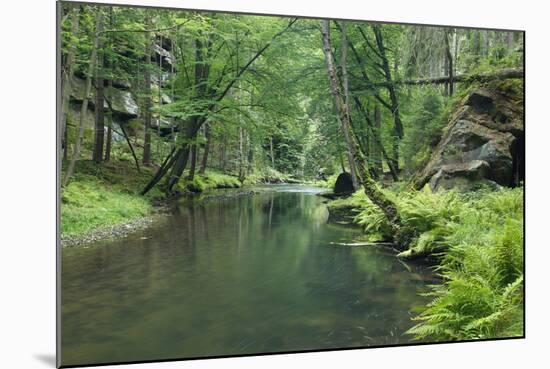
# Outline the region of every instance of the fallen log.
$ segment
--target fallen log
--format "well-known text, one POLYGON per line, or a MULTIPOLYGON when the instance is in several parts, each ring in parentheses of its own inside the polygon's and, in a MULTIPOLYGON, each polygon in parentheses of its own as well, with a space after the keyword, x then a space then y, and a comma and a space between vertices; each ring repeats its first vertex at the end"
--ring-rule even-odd
MULTIPOLYGON (((490 72, 475 74, 465 74, 453 76, 452 80, 449 76, 406 80, 398 80, 391 82, 395 85, 401 85, 412 86, 436 84, 443 84, 453 82, 453 83, 466 82, 488 82, 498 80, 517 78, 524 78, 524 69, 522 68, 517 69, 511 68, 504 69, 494 72, 490 72)), ((375 83, 370 83, 364 87, 366 88, 379 87, 387 87, 390 82, 377 82, 375 83)))

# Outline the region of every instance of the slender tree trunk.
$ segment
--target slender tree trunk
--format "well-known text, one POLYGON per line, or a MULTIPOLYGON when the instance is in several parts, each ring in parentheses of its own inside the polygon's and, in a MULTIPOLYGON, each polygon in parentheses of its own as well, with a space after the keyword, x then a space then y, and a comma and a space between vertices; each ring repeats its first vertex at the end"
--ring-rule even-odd
POLYGON ((225 171, 226 159, 225 160, 226 148, 226 143, 225 136, 226 135, 222 136, 222 142, 220 146, 220 167, 221 171, 225 171))
MULTIPOLYGON (((104 161, 110 161, 111 153, 112 139, 113 123, 113 114, 111 109, 109 109, 108 123, 107 132, 107 136, 106 140, 105 147, 104 161)), ((114 61, 110 55, 107 59, 108 67, 111 72, 111 78, 108 79, 107 86, 108 90, 112 90, 113 83, 112 79, 114 75, 114 61)), ((111 5, 109 8, 109 25, 110 29, 113 29, 113 22, 114 24, 113 15, 113 8, 111 5)), ((109 41, 109 49, 112 50, 113 46, 113 36, 110 36, 109 41)))
POLYGON ((211 142, 210 144, 211 139, 210 130, 210 125, 207 121, 204 126, 205 142, 205 146, 200 168, 199 172, 200 174, 204 174, 206 170, 210 148, 211 142))
POLYGON ((392 77, 388 59, 386 55, 386 51, 381 30, 379 25, 373 25, 372 27, 375 35, 378 51, 382 61, 382 65, 391 102, 391 110, 394 120, 394 134, 393 155, 394 166, 398 171, 399 167, 399 140, 403 138, 404 133, 399 110, 399 104, 395 88, 392 77))
POLYGON ((459 53, 459 32, 456 28, 453 36, 454 48, 454 54, 453 61, 454 59, 453 68, 454 66, 453 72, 453 76, 457 74, 458 57, 459 53))
POLYGON ((238 131, 238 138, 239 136, 238 145, 238 176, 239 180, 243 181, 245 177, 244 172, 244 152, 243 145, 244 147, 243 138, 243 128, 239 126, 238 131))
MULTIPOLYGON (((178 181, 187 163, 189 149, 189 145, 184 143, 181 148, 174 152, 171 152, 165 159, 164 163, 147 184, 141 192, 143 196, 154 187, 165 175, 171 169, 170 175, 167 182, 167 192, 170 193, 175 185, 178 181)), ((240 77, 262 54, 274 41, 288 30, 298 20, 295 18, 281 31, 277 33, 241 68, 240 68, 236 74, 226 85, 223 90, 219 84, 217 86, 220 91, 215 99, 206 107, 206 112, 212 111, 217 105, 217 103, 223 99, 240 77)), ((197 124, 189 124, 186 139, 190 140, 194 138, 198 130, 205 121, 197 121, 197 124)), ((196 66, 202 64, 196 62, 196 66)), ((208 74, 205 74, 207 79, 208 74)))
MULTIPOLYGON (((173 192, 173 188, 179 181, 186 167, 188 161, 191 148, 190 142, 194 140, 199 129, 202 123, 197 117, 194 117, 187 125, 185 133, 184 142, 176 154, 176 159, 172 162, 168 168, 173 165, 170 175, 167 182, 167 192, 169 193, 173 192)), ((162 173, 159 177, 155 176, 150 182, 147 187, 151 188, 165 175, 162 173)))
POLYGON ((98 7, 98 16, 99 20, 97 24, 96 32, 98 33, 98 50, 96 66, 96 88, 95 111, 95 133, 93 155, 92 159, 95 163, 99 163, 103 160, 103 155, 105 132, 104 96, 104 82, 103 73, 105 54, 104 50, 103 23, 103 12, 102 7, 98 7))
POLYGON ((190 165, 189 174, 187 178, 188 180, 193 181, 194 179, 196 167, 197 155, 198 155, 197 150, 197 144, 195 143, 191 145, 190 156, 190 165))
POLYGON ((378 104, 375 105, 373 123, 369 117, 368 112, 363 107, 359 99, 355 95, 354 97, 357 107, 363 114, 369 130, 370 135, 375 143, 373 151, 375 156, 373 172, 377 175, 383 175, 383 166, 382 159, 386 162, 390 170, 390 173, 394 181, 399 181, 397 169, 393 166, 393 162, 387 153, 382 142, 380 133, 381 127, 381 111, 378 104))
MULTIPOLYGON (((157 72, 158 84, 158 101, 157 105, 160 106, 162 105, 162 55, 159 54, 159 59, 157 72)), ((161 138, 160 137, 160 128, 162 116, 161 116, 160 111, 157 116, 157 138, 161 138)), ((160 157, 161 155, 160 151, 161 149, 161 140, 157 139, 157 146, 156 150, 157 152, 157 156, 160 157)), ((160 46, 162 49, 163 39, 162 34, 160 37, 160 46)))
MULTIPOLYGON (((61 113, 60 121, 63 140, 63 160, 67 160, 68 154, 68 136, 67 119, 70 95, 71 91, 71 81, 74 71, 76 48, 77 43, 73 41, 70 43, 70 47, 67 55, 65 68, 62 68, 62 83, 61 90, 62 88, 61 113)), ((75 6, 71 12, 71 38, 76 38, 79 30, 79 6, 75 6)))
POLYGON ((335 106, 340 112, 345 111, 346 115, 340 117, 342 127, 342 131, 347 149, 347 154, 351 157, 350 164, 355 164, 353 159, 355 156, 355 148, 352 142, 353 138, 350 131, 350 121, 348 113, 348 108, 339 90, 339 82, 335 73, 336 69, 332 53, 332 48, 330 42, 330 25, 329 21, 322 21, 323 51, 324 51, 330 78, 331 86, 333 93, 339 94, 333 98, 335 98, 335 106), (336 89, 331 85, 336 83, 336 89), (334 70, 334 79, 332 75, 332 70, 334 70))
POLYGON ((372 202, 380 208, 386 217, 392 229, 395 241, 402 247, 406 247, 409 242, 407 235, 403 231, 402 220, 395 204, 382 193, 375 182, 371 177, 365 163, 365 159, 358 148, 353 135, 349 134, 350 125, 348 107, 346 106, 339 89, 339 83, 335 65, 331 51, 330 32, 329 20, 323 20, 321 25, 321 29, 323 42, 323 51, 325 56, 331 91, 335 104, 338 110, 342 130, 349 141, 355 147, 354 154, 355 163, 366 194, 372 202))
MULTIPOLYGON (((93 74, 95 69, 95 64, 97 56, 98 39, 99 35, 96 33, 93 38, 92 48, 88 67, 84 94, 80 112, 78 132, 71 159, 61 185, 65 186, 69 183, 70 179, 73 174, 76 163, 80 155, 81 146, 84 134, 85 123, 84 122, 88 106, 88 98, 91 92, 93 74)), ((96 30, 101 20, 101 12, 96 13, 96 30)))
POLYGON ((64 141, 63 150, 63 161, 66 161, 68 157, 68 130, 66 125, 67 125, 68 120, 66 120, 64 129, 63 130, 63 143, 64 141))
MULTIPOLYGON (((520 79, 524 78, 524 72, 523 68, 507 68, 491 72, 487 72, 475 74, 465 74, 453 75, 453 83, 464 82, 468 83, 477 82, 484 83, 498 80, 511 79, 520 79)), ((412 86, 445 84, 449 82, 449 76, 445 76, 443 77, 424 78, 412 80, 403 80, 393 81, 393 85, 403 85, 412 86)), ((380 83, 374 83, 369 85, 370 88, 372 86, 377 87, 387 87, 389 84, 385 81, 380 83)))
POLYGON ((124 137, 128 145, 135 163, 137 172, 140 172, 140 168, 139 161, 132 144, 128 135, 124 127, 124 124, 120 124, 120 127, 124 137))
POLYGON ((270 151, 270 156, 271 164, 272 168, 275 168, 275 160, 274 151, 273 142, 273 138, 271 135, 269 139, 270 151))
POLYGON ((510 53, 513 51, 514 41, 514 32, 508 32, 507 35, 507 41, 508 53, 510 53))
MULTIPOLYGON (((145 94, 144 101, 144 141, 142 162, 145 166, 149 166, 151 163, 151 114, 151 69, 152 39, 151 35, 147 34, 146 46, 145 48, 144 83, 145 94)), ((146 23, 149 30, 151 27, 151 16, 146 14, 146 23)))
MULTIPOLYGON (((379 175, 383 176, 383 167, 382 158, 384 149, 383 144, 381 140, 381 136, 380 132, 381 128, 381 113, 380 106, 376 103, 374 110, 374 134, 376 138, 377 143, 376 152, 376 170, 379 175)), ((386 158, 391 170, 392 174, 395 170, 391 164, 393 164, 390 158, 386 158)), ((395 172, 395 177, 397 174, 395 172)))
POLYGON ((253 149, 252 144, 250 138, 250 134, 247 132, 246 136, 247 140, 246 139, 248 149, 247 160, 247 166, 246 175, 248 175, 252 173, 253 165, 253 149))
POLYGON ((446 86, 446 90, 447 96, 452 96, 454 91, 453 78, 454 78, 453 59, 450 43, 450 36, 451 30, 445 30, 445 53, 446 65, 445 67, 447 72, 446 75, 448 76, 449 80, 446 86))
MULTIPOLYGON (((347 69, 347 52, 348 46, 347 39, 346 22, 342 22, 341 31, 342 29, 341 36, 341 62, 340 62, 342 70, 342 80, 344 96, 344 103, 349 110, 349 87, 347 69)), ((354 161, 353 146, 348 144, 348 150, 347 154, 354 191, 359 188, 357 175, 356 172, 356 167, 354 161)))

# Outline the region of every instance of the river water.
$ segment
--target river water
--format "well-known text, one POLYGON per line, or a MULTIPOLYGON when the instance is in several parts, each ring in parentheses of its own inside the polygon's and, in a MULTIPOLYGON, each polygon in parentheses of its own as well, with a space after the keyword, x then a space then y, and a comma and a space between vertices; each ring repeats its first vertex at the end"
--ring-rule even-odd
POLYGON ((333 243, 354 243, 361 235, 361 229, 326 222, 328 214, 317 189, 300 186, 281 185, 254 195, 202 201, 190 200, 180 202, 171 215, 151 227, 120 240, 98 242, 85 248, 67 248, 62 250, 62 365, 152 360, 386 345, 410 342, 410 337, 403 334, 412 324, 415 309, 428 301, 418 293, 427 291, 427 286, 434 283, 434 276, 427 267, 399 261, 390 250, 369 246, 342 246, 333 243))

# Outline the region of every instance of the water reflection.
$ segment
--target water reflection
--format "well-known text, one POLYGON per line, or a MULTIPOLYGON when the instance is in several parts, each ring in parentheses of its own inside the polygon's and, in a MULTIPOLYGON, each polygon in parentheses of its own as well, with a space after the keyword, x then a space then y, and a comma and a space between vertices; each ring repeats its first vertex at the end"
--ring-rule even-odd
POLYGON ((319 197, 308 191, 295 192, 289 186, 274 192, 266 192, 251 196, 209 201, 185 201, 164 222, 123 240, 98 243, 86 249, 64 249, 62 263, 62 283, 63 365, 77 364, 319 349, 400 343, 409 339, 401 334, 410 326, 411 308, 426 301, 418 295, 431 282, 431 275, 423 268, 408 264, 409 271, 388 252, 378 248, 334 246, 330 242, 350 242, 360 235, 360 230, 326 223, 327 212, 319 197))

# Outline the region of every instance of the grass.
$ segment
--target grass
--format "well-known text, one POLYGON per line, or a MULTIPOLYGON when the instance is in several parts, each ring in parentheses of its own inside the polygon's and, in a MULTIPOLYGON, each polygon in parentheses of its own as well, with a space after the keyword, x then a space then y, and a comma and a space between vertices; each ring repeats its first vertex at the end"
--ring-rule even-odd
POLYGON ((61 210, 61 232, 65 235, 74 235, 86 233, 100 226, 114 225, 126 222, 130 220, 146 216, 151 211, 151 206, 148 200, 144 197, 123 192, 101 181, 85 179, 71 181, 63 190, 61 199, 62 203, 61 210))
MULTIPOLYGON (((418 323, 407 332, 416 338, 440 341, 522 336, 523 330, 523 188, 494 190, 482 190, 462 195, 452 191, 432 194, 429 190, 397 194, 385 189, 385 194, 395 201, 401 213, 404 225, 415 238, 409 249, 399 256, 406 257, 437 255, 439 264, 436 270, 443 279, 443 283, 433 287, 429 294, 433 299, 414 320, 418 323)), ((362 225, 371 240, 381 240, 391 238, 390 229, 381 211, 368 200, 364 194, 359 192, 348 198, 335 201, 330 206, 340 207, 351 206, 356 213, 355 222, 362 225)))
MULTIPOLYGON (((63 235, 78 235, 87 233, 100 227, 120 224, 149 215, 153 211, 152 201, 166 196, 157 185, 145 196, 141 196, 139 192, 154 174, 156 168, 142 167, 139 173, 131 162, 123 161, 109 162, 98 165, 90 161, 79 161, 75 173, 68 185, 62 189, 61 200, 61 231, 63 235)), ((241 187, 241 183, 235 176, 213 171, 208 171, 203 175, 197 174, 193 181, 182 179, 178 187, 194 192, 201 192, 212 189, 241 187)))

